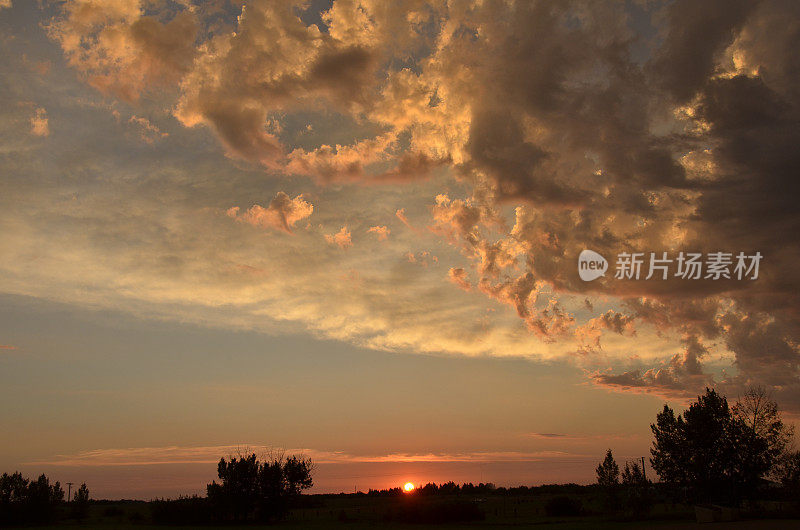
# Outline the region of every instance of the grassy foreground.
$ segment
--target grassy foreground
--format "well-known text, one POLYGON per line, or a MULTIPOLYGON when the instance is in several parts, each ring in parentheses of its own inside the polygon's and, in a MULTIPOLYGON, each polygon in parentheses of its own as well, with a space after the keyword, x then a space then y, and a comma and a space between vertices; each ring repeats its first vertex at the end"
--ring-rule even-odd
MULTIPOLYGON (((397 514, 409 510, 420 509, 437 502, 448 502, 447 498, 431 498, 410 496, 390 497, 375 497, 363 495, 305 495, 306 507, 294 510, 284 522, 272 525, 218 525, 206 527, 217 529, 267 528, 320 529, 435 529, 468 528, 493 529, 524 528, 569 530, 654 528, 673 529, 709 528, 714 529, 800 529, 800 519, 790 519, 788 513, 773 512, 768 519, 749 518, 746 513, 741 521, 700 524, 695 522, 693 506, 657 504, 645 519, 633 520, 620 516, 614 518, 600 515, 550 516, 545 513, 545 505, 550 497, 546 495, 525 495, 453 496, 452 499, 477 505, 484 516, 483 520, 455 523, 430 524, 425 522, 413 523, 398 521, 397 514)), ((88 517, 81 522, 67 520, 56 525, 25 528, 92 529, 123 529, 138 530, 171 528, 170 526, 152 524, 151 503, 136 501, 101 501, 92 503, 88 517)), ((585 514, 600 513, 596 499, 589 495, 580 495, 585 514)), ((172 528, 191 528, 187 525, 172 528)))

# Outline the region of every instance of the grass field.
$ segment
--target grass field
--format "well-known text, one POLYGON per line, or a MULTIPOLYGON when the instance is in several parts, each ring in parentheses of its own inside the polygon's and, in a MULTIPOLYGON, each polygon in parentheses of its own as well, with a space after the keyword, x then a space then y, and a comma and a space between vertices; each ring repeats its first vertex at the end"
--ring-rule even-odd
MULTIPOLYGON (((383 523, 345 523, 330 521, 286 522, 276 525, 220 526, 208 527, 220 530, 263 529, 286 528, 318 530, 335 529, 363 529, 412 530, 438 529, 442 530, 470 528, 483 529, 503 529, 582 530, 643 529, 647 528, 685 530, 697 529, 716 530, 785 530, 800 529, 800 520, 781 519, 759 520, 748 520, 707 524, 700 524, 693 521, 606 521, 595 518, 582 518, 578 520, 558 520, 535 522, 520 521, 513 524, 507 524, 488 522, 434 525, 383 523)), ((61 530, 79 529, 94 530, 150 530, 170 528, 194 528, 190 526, 173 527, 146 524, 85 522, 81 524, 65 524, 48 526, 24 527, 28 528, 57 528, 61 530)))
MULTIPOLYGON (((653 528, 674 529, 706 528, 711 529, 800 529, 800 519, 779 518, 781 514, 775 514, 769 519, 745 519, 740 521, 699 524, 695 522, 694 511, 691 506, 657 504, 645 520, 615 519, 598 515, 564 516, 560 517, 548 516, 545 512, 545 504, 550 497, 546 495, 528 495, 514 496, 506 495, 438 497, 434 499, 414 496, 380 497, 349 495, 316 495, 305 497, 308 507, 294 510, 285 521, 274 525, 258 525, 236 526, 214 525, 216 529, 239 528, 354 529, 418 529, 433 528, 440 529, 463 528, 498 529, 519 528, 568 530, 653 528), (485 516, 484 520, 442 524, 421 524, 397 522, 396 514, 421 506, 449 501, 476 504, 485 516)), ((88 518, 82 522, 69 521, 45 527, 25 527, 30 528, 142 530, 171 527, 151 524, 151 507, 148 503, 131 501, 109 502, 103 501, 92 504, 88 518)), ((579 496, 585 513, 597 513, 596 499, 588 495, 579 496)), ((178 528, 193 528, 188 524, 178 528)))

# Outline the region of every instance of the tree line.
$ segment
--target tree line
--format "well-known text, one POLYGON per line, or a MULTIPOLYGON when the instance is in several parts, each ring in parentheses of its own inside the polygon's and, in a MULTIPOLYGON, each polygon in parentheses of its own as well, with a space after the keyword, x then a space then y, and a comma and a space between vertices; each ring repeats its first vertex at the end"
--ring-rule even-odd
POLYGON ((84 482, 74 494, 69 511, 65 513, 59 509, 64 502, 65 494, 63 489, 58 481, 52 484, 45 474, 40 475, 35 481, 24 477, 19 471, 12 474, 4 473, 0 477, 0 524, 51 523, 62 517, 67 516, 79 519, 85 518, 88 511, 89 497, 89 490, 84 482))
MULTIPOLYGON (((498 488, 492 483, 481 483, 477 484, 469 483, 458 484, 452 481, 439 484, 430 482, 413 490, 413 495, 435 495, 440 494, 444 495, 453 494, 485 494, 497 492, 498 488)), ((384 489, 369 489, 366 495, 371 496, 393 496, 406 495, 410 494, 399 487, 384 489)), ((498 489, 505 491, 505 488, 498 489)))
MULTIPOLYGON (((650 463, 660 480, 660 490, 668 493, 674 502, 707 503, 739 505, 744 501, 775 494, 779 487, 790 496, 798 493, 800 485, 800 452, 792 448, 793 428, 783 422, 777 403, 761 387, 752 387, 730 407, 726 397, 709 388, 680 415, 666 404, 651 426, 653 436, 650 463)), ((638 513, 648 510, 652 500, 652 489, 645 477, 643 468, 636 462, 627 462, 621 474, 610 448, 596 470, 597 483, 604 491, 608 508, 616 506, 638 513)))

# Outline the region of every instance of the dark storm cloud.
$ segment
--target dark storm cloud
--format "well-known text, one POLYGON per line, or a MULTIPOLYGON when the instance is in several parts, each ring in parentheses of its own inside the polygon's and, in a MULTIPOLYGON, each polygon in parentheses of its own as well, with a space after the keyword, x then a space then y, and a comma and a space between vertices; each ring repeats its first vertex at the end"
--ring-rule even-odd
MULTIPOLYGON (((526 203, 504 245, 519 244, 525 251, 507 263, 525 262, 529 271, 496 284, 489 281, 513 270, 482 267, 487 274, 479 284, 486 293, 509 302, 526 321, 531 318, 527 308, 536 293, 516 288, 539 280, 564 291, 583 291, 590 287, 574 278, 574 264, 580 250, 587 247, 612 256, 622 251, 689 250, 761 253, 770 260, 757 283, 747 284, 714 281, 645 283, 601 281, 591 287, 628 298, 633 318, 667 329, 677 329, 695 339, 666 363, 640 372, 598 376, 602 384, 692 390, 711 380, 701 372, 704 350, 695 338, 734 333, 743 323, 723 325, 725 299, 758 321, 774 319, 777 324, 756 326, 761 341, 728 341, 740 374, 728 383, 769 382, 769 373, 778 369, 785 392, 798 393, 798 328, 790 324, 798 309, 797 239, 789 236, 798 232, 797 179, 800 170, 797 85, 800 69, 792 49, 798 36, 796 5, 778 2, 675 3, 661 13, 663 40, 648 63, 640 66, 631 59, 630 45, 636 38, 618 21, 626 18, 615 6, 586 7, 581 4, 487 4, 485 14, 477 7, 465 17, 487 38, 457 40, 459 56, 444 57, 455 62, 445 70, 457 71, 456 63, 469 64, 474 88, 459 95, 471 101, 472 115, 463 170, 479 183, 476 200, 526 203), (678 109, 670 100, 686 106, 680 126, 656 126, 678 109), (704 174, 680 160, 710 152, 704 174)), ((468 251, 498 244, 478 239, 472 226, 461 231, 468 251)))
POLYGON ((678 0, 668 5, 663 12, 666 23, 666 34, 663 42, 650 65, 656 81, 680 102, 690 100, 702 86, 707 83, 717 66, 718 56, 733 40, 750 13, 756 8, 759 2, 751 0, 720 0, 697 2, 690 0, 678 0))

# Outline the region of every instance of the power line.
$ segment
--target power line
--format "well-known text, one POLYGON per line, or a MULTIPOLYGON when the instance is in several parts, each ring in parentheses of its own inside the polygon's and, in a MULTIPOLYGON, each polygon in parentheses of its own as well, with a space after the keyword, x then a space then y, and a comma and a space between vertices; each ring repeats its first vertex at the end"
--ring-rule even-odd
POLYGON ((642 472, 644 481, 646 482, 647 478, 646 480, 645 463, 645 457, 643 456, 641 457, 642 463, 642 472))

